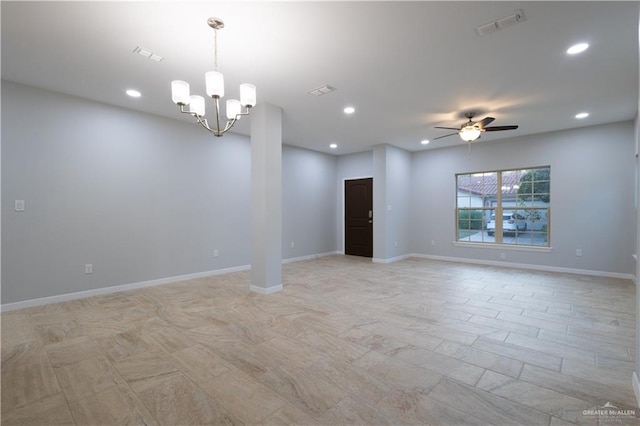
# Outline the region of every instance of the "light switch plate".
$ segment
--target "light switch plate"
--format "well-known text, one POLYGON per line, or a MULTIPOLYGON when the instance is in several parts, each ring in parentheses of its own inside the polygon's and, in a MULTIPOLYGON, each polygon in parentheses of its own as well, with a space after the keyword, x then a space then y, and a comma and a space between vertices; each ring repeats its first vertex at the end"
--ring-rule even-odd
POLYGON ((25 201, 23 200, 15 200, 14 209, 15 211, 20 212, 24 211, 25 209, 25 201))

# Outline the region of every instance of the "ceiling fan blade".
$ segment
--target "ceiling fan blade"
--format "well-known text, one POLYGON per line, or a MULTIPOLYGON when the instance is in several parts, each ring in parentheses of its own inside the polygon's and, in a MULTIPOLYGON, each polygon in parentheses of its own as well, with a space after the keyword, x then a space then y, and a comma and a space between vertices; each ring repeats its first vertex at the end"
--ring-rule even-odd
POLYGON ((461 130, 458 128, 444 127, 440 127, 437 126, 433 128, 441 129, 456 130, 461 130))
POLYGON ((453 133, 441 136, 434 138, 432 139, 434 140, 443 138, 459 134, 456 132, 457 133, 453 133))
POLYGON ((477 122, 476 124, 483 128, 495 120, 495 118, 491 117, 485 117, 485 118, 477 122))
POLYGON ((518 125, 508 125, 506 126, 495 126, 487 127, 482 130, 486 131, 498 131, 511 130, 518 129, 518 125))

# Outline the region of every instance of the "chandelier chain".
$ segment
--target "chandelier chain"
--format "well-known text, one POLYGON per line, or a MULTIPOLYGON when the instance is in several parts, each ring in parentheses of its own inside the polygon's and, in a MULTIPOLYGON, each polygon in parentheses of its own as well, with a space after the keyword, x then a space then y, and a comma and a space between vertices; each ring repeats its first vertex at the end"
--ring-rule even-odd
POLYGON ((217 29, 214 28, 214 71, 218 71, 217 54, 217 29))

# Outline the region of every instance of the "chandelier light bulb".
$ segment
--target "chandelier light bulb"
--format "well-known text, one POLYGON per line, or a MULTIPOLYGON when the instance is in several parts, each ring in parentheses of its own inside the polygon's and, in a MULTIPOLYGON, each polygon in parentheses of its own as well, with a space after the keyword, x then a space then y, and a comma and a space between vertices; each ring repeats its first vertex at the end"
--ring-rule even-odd
POLYGON ((172 98, 173 102, 178 105, 182 104, 184 105, 188 105, 190 100, 190 92, 189 85, 187 82, 179 80, 175 80, 171 82, 172 98))
POLYGON ((226 110, 227 118, 230 120, 236 119, 236 117, 240 115, 241 111, 241 104, 239 100, 233 99, 229 99, 226 103, 226 110))
POLYGON ((224 78, 221 72, 214 71, 210 71, 205 74, 206 92, 208 96, 212 97, 216 96, 220 98, 224 97, 224 78))
POLYGON ((197 95, 192 95, 190 98, 189 108, 190 106, 189 112, 197 115, 198 116, 205 116, 205 102, 204 97, 197 95))
POLYGON ((256 88, 253 84, 245 83, 240 85, 240 102, 243 107, 254 107, 256 104, 256 88))

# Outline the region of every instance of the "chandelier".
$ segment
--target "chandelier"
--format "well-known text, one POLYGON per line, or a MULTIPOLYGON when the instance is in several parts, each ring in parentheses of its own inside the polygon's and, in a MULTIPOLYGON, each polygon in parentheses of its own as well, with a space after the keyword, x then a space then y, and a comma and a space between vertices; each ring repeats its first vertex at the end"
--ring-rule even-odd
POLYGON ((215 124, 212 128, 205 117, 205 98, 198 95, 190 95, 189 83, 181 80, 175 80, 171 82, 172 100, 180 108, 180 112, 192 115, 200 125, 218 137, 229 131, 240 117, 249 114, 250 108, 256 105, 256 89, 254 85, 246 83, 240 85, 240 100, 230 99, 226 101, 226 122, 222 128, 221 125, 220 108, 220 100, 224 95, 224 81, 222 73, 218 72, 217 61, 217 30, 224 28, 224 23, 221 19, 213 17, 207 20, 208 25, 214 30, 214 70, 205 73, 206 94, 213 99, 215 111, 215 124))

